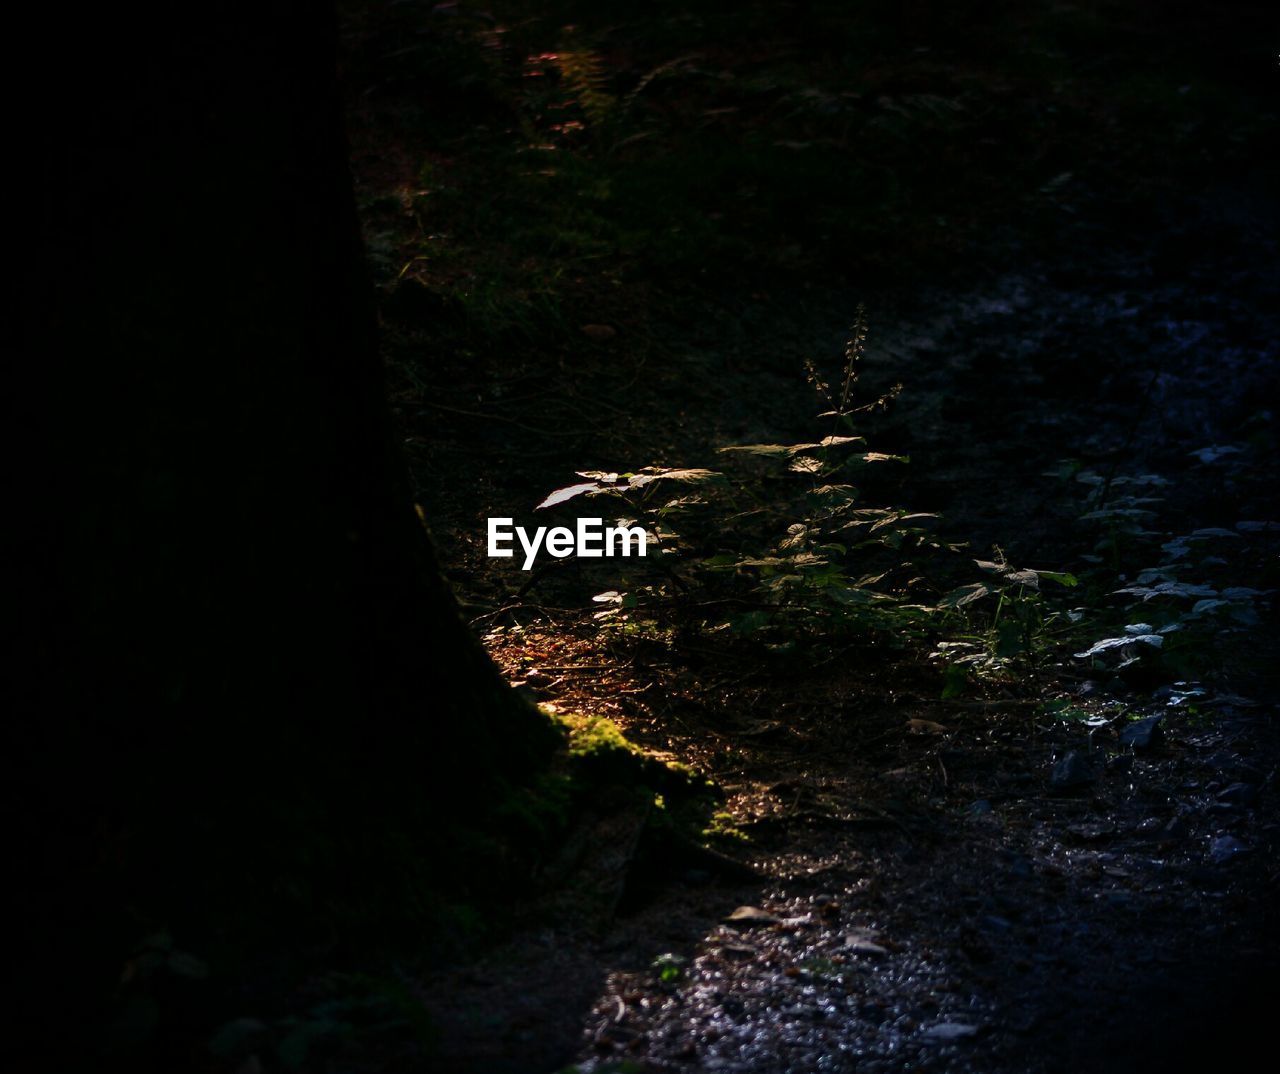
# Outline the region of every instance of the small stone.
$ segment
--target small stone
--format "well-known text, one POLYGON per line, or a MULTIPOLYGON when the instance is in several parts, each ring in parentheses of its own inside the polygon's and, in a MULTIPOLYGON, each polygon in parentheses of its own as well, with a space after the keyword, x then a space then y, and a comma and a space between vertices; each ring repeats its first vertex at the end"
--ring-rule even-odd
POLYGON ((1210 845, 1208 856, 1211 862, 1216 865, 1226 864, 1243 855, 1250 853, 1252 849, 1233 836, 1224 834, 1214 839, 1210 845))
POLYGON ((725 919, 729 924, 746 927, 775 925, 781 922, 780 918, 757 907, 749 906, 739 906, 725 919))
POLYGON ((1216 797, 1219 802, 1235 805, 1249 805, 1257 795, 1257 788, 1249 783, 1237 782, 1230 785, 1218 793, 1216 797))
POLYGON ((1056 789, 1067 790, 1082 788, 1095 782, 1097 777, 1087 757, 1079 751, 1070 751, 1053 766, 1050 777, 1050 786, 1056 789))
POLYGON ((889 953, 886 947, 861 937, 849 936, 846 941, 849 952, 858 956, 877 959, 886 957, 889 953))
POLYGON ((973 1038, 978 1032, 978 1027, 969 1024, 947 1022, 937 1024, 924 1030, 922 1035, 926 1040, 936 1043, 949 1043, 973 1038))
POLYGON ((1119 738, 1122 745, 1132 746, 1133 750, 1146 750, 1159 745, 1163 738, 1163 733, 1160 716, 1151 716, 1131 723, 1121 731, 1119 738))

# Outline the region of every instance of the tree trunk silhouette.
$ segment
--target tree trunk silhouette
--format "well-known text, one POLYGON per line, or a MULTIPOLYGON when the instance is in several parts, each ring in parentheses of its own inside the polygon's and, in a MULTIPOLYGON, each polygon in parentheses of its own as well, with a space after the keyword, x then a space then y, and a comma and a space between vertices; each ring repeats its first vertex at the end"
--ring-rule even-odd
POLYGON ((36 183, 25 202, 29 385, 14 398, 25 432, 15 485, 17 648, 5 754, 23 892, 19 962, 34 1023, 68 1019, 114 989, 130 944, 158 926, 244 951, 269 934, 280 943, 358 944, 362 923, 430 917, 428 891, 443 886, 466 895, 466 877, 447 833, 459 813, 528 778, 557 741, 542 716, 508 689, 456 613, 413 509, 389 425, 378 356, 372 288, 366 280, 336 96, 332 22, 312 6, 265 3, 186 12, 109 9, 51 17, 29 40, 52 55, 60 91, 29 118, 21 146, 36 183))

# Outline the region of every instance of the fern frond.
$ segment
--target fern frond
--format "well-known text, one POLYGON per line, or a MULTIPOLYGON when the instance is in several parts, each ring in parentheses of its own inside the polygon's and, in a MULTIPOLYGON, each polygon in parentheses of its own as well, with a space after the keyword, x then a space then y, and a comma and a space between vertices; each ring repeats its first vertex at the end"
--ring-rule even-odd
POLYGON ((594 50, 585 48, 569 48, 558 51, 556 60, 562 82, 573 100, 591 125, 599 127, 607 121, 617 105, 617 100, 609 87, 609 75, 602 60, 594 50))

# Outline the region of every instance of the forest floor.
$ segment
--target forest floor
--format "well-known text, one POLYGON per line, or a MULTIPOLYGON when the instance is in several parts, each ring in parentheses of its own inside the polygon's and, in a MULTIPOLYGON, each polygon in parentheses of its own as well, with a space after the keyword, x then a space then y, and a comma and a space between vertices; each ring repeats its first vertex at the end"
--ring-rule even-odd
MULTIPOLYGON (((379 284, 391 390, 420 502, 464 611, 513 683, 564 716, 608 716, 647 752, 692 766, 718 787, 700 819, 706 844, 752 873, 665 853, 649 836, 655 803, 601 799, 580 809, 568 847, 489 935, 464 939, 454 963, 410 975, 436 1030, 429 1052, 388 1056, 386 1067, 442 1070, 1021 1071, 1200 1069, 1262 1039, 1276 964, 1277 804, 1275 412, 1280 367, 1277 175, 1260 148, 1276 131, 1274 71, 1250 73, 1258 10, 1154 22, 1099 7, 1045 4, 998 26, 943 12, 922 27, 821 5, 749 5, 732 17, 694 4, 635 23, 611 9, 547 3, 539 16, 367 4, 346 13, 349 130, 368 243, 379 284), (542 524, 535 505, 585 470, 627 474, 648 467, 729 469, 721 447, 822 438, 806 359, 834 379, 857 306, 870 323, 856 387, 860 403, 902 390, 855 420, 870 449, 911 458, 858 473, 859 503, 940 515, 925 533, 864 553, 893 604, 932 609, 924 627, 826 631, 827 614, 782 622, 757 587, 764 618, 716 618, 722 595, 694 562, 667 569, 566 559, 528 573, 485 554, 486 517, 542 524), (988 578, 993 593, 944 611, 945 594, 988 578), (1071 588, 1045 574, 1015 589, 1004 576, 1020 568, 1071 575, 1071 588), (1128 627, 1131 642, 1076 656, 1128 627)), ((718 546, 768 557, 733 515, 711 517, 718 546)), ((769 572, 739 565, 745 585, 769 572)))

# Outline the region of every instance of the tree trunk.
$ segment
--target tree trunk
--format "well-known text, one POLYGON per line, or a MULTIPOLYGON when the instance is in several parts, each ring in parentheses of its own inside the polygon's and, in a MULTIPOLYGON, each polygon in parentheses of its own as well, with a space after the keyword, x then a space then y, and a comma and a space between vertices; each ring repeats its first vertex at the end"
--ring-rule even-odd
POLYGON ((531 774, 556 742, 544 719, 508 689, 458 616, 433 562, 392 441, 335 91, 332 25, 310 6, 268 3, 149 14, 114 7, 60 14, 30 40, 53 56, 61 102, 32 117, 23 152, 38 181, 26 204, 30 387, 15 398, 32 427, 17 485, 19 667, 6 747, 18 847, 30 892, 23 909, 25 971, 63 996, 50 1011, 37 983, 32 1011, 67 1018, 66 993, 84 1002, 111 991, 130 943, 160 924, 230 946, 264 935, 332 944, 357 920, 412 920, 427 888, 466 892, 449 829, 459 812, 531 774), (48 968, 64 955, 96 976, 48 968))

